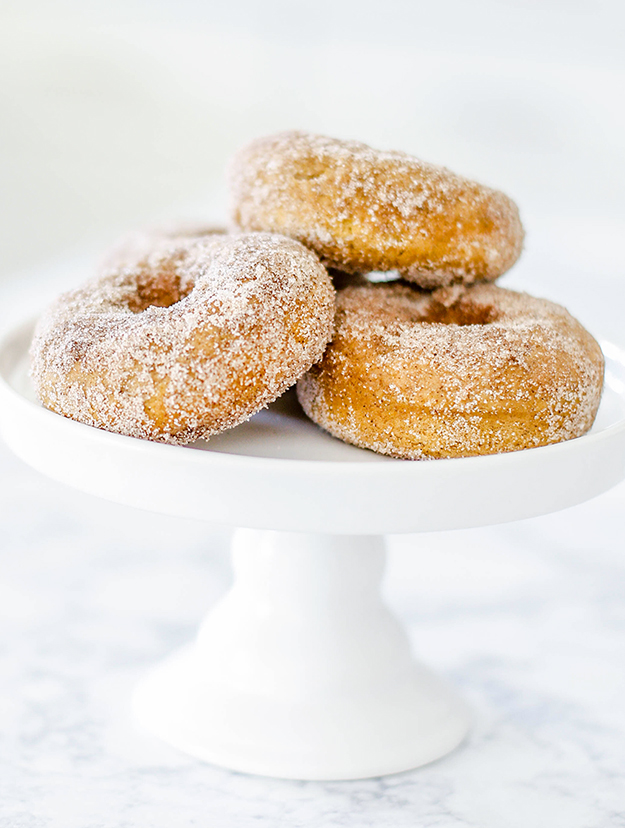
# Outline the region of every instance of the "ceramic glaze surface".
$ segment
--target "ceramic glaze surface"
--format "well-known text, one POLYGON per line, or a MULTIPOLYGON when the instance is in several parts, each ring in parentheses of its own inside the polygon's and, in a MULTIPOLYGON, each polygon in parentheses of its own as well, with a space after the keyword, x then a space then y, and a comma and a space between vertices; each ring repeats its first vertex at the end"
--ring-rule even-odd
POLYGON ((3 435, 17 454, 40 471, 87 492, 156 511, 254 527, 236 532, 233 545, 235 585, 203 622, 196 643, 161 664, 139 684, 134 701, 135 717, 147 730, 193 756, 237 770, 294 779, 355 779, 392 773, 420 766, 446 754, 464 738, 469 723, 465 707, 445 684, 414 661, 405 633, 381 601, 379 594, 384 555, 383 541, 372 534, 450 528, 510 520, 569 506, 609 489, 625 475, 625 362, 617 347, 606 345, 609 366, 603 403, 592 433, 567 443, 505 455, 423 463, 386 460, 338 443, 301 418, 288 397, 270 411, 214 441, 185 448, 158 445, 100 431, 44 411, 32 398, 26 371, 27 352, 32 326, 24 326, 6 339, 0 354, 3 435))
POLYGON ((194 756, 241 771, 295 779, 351 779, 378 776, 425 764, 449 752, 466 736, 469 718, 464 705, 444 682, 413 661, 407 634, 381 601, 380 588, 385 552, 382 540, 376 537, 306 535, 238 529, 233 539, 234 586, 209 614, 200 629, 195 645, 170 658, 141 683, 133 699, 136 718, 146 729, 194 756))
MULTIPOLYGON (((15 493, 31 492, 33 521, 24 550, 9 573, 3 609, 36 649, 24 645, 11 664, 29 677, 13 688, 30 731, 17 730, 7 744, 31 767, 55 767, 53 790, 45 773, 36 785, 42 814, 63 811, 63 828, 94 823, 104 807, 111 819, 165 825, 186 817, 218 820, 242 806, 248 814, 240 824, 370 824, 412 827, 425 814, 460 825, 501 826, 501 809, 493 811, 492 790, 504 789, 511 826, 524 828, 529 821, 569 828, 609 825, 623 789, 623 721, 619 638, 609 625, 582 621, 597 601, 607 612, 612 592, 620 598, 618 568, 608 552, 622 535, 622 494, 599 499, 594 509, 544 519, 534 533, 529 523, 425 537, 422 550, 411 536, 392 539, 395 561, 414 562, 405 591, 396 565, 390 595, 426 660, 464 686, 475 708, 478 724, 466 748, 418 772, 345 785, 340 793, 330 785, 279 782, 229 774, 210 764, 196 764, 133 733, 123 713, 131 686, 146 668, 129 668, 168 653, 189 636, 194 621, 227 583, 218 563, 211 600, 198 581, 202 524, 131 510, 52 485, 5 456, 4 523, 9 531, 24 520, 15 493), (55 607, 54 588, 66 592, 81 583, 81 600, 55 607), (74 541, 62 530, 63 550, 56 549, 58 515, 71 515, 74 541), (180 593, 180 573, 165 564, 170 545, 188 576, 180 593), (86 761, 106 783, 75 783, 86 761), (170 630, 157 647, 149 645, 141 629, 170 630), (71 784, 74 817, 54 801, 71 784), (115 614, 98 635, 99 617, 108 605, 115 614), (59 636, 58 623, 69 632, 56 649, 47 638, 59 636), (32 581, 40 566, 49 572, 37 588, 32 581), (89 535, 100 513, 99 541, 89 535), (476 594, 475 608, 466 604, 467 588, 476 594), (60 505, 45 507, 46 489, 60 505), (553 552, 565 542, 566 562, 553 552), (124 550, 119 561, 111 551, 116 545, 124 550), (206 800, 206 788, 222 791, 206 800), (566 656, 572 635, 576 651, 566 656)), ((446 684, 412 661, 405 634, 377 597, 383 549, 376 538, 315 538, 289 561, 293 535, 240 533, 236 559, 237 582, 208 617, 197 640, 145 675, 135 695, 135 715, 149 730, 192 755, 243 770, 312 778, 347 778, 415 766, 451 750, 467 729, 467 713, 446 684), (358 737, 363 714, 375 726, 372 755, 355 738, 351 754, 328 743, 340 727, 358 737), (376 627, 381 635, 363 657, 354 646, 376 627), (242 690, 252 678, 265 692, 264 707, 242 690), (428 706, 436 726, 428 732, 420 715, 428 706), (227 732, 216 727, 211 705, 216 705, 227 732), (322 615, 339 634, 336 640, 318 621, 322 615), (345 576, 359 584, 359 592, 345 591, 345 576), (376 688, 377 710, 372 710, 367 688, 376 688), (246 750, 237 750, 235 722, 246 750), (273 658, 272 671, 263 675, 264 660, 273 658), (400 715, 388 720, 389 700, 400 715), (323 711, 309 703, 323 696, 323 711), (384 674, 396 677, 384 688, 384 674), (271 705, 267 690, 280 700, 271 705)), ((179 449, 172 467, 163 448, 91 430, 42 410, 30 400, 23 364, 28 333, 19 332, 2 349, 2 424, 7 443, 36 467, 83 490, 138 505, 131 483, 141 483, 160 466, 160 481, 177 466, 179 451, 200 485, 213 457, 251 474, 259 461, 273 486, 272 467, 291 470, 285 491, 291 491, 304 467, 316 483, 327 481, 329 467, 353 482, 376 469, 414 475, 414 482, 440 465, 369 460, 296 460, 179 449), (131 480, 124 484, 119 463, 131 480)), ((584 461, 579 447, 609 445, 613 461, 594 469, 589 455, 582 469, 592 484, 560 475, 569 504, 609 485, 622 468, 623 370, 619 350, 606 348, 611 369, 599 419, 589 437, 553 448, 584 461)), ((0 755, 12 819, 20 826, 25 793, 13 754, 0 755)), ((536 486, 548 451, 535 450, 505 460, 534 468, 536 486)), ((387 511, 391 498, 382 474, 379 494, 386 506, 389 530, 402 509, 387 511)), ((356 521, 334 512, 328 517, 347 534, 356 521)), ((249 517, 245 499, 238 500, 239 518, 249 517)), ((269 411, 263 420, 276 430, 276 417, 269 411)), ((193 515, 207 517, 193 500, 193 515)), ((410 524, 423 527, 422 514, 410 524)))
POLYGON ((424 462, 397 461, 343 444, 304 419, 291 396, 237 428, 190 447, 168 446, 116 435, 71 421, 45 410, 34 401, 27 374, 27 351, 33 326, 25 325, 6 338, 0 356, 0 424, 5 440, 21 458, 45 474, 93 494, 141 508, 248 528, 345 534, 383 534, 463 528, 509 521, 562 509, 593 497, 619 482, 625 474, 625 359, 619 349, 609 343, 605 345, 608 362, 606 385, 597 420, 590 433, 578 439, 541 448, 484 457, 424 462))

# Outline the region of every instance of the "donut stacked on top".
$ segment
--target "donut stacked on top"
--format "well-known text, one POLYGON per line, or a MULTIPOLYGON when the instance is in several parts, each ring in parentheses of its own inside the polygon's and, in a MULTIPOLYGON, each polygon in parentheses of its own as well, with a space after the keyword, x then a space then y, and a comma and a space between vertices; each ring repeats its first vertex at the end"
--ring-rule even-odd
POLYGON ((32 375, 38 396, 46 407, 80 422, 130 436, 181 444, 239 425, 297 382, 297 396, 309 417, 339 439, 385 454, 411 459, 481 455, 545 445, 581 435, 592 425, 600 400, 604 361, 596 341, 559 305, 493 286, 492 282, 514 264, 522 249, 523 231, 515 204, 505 195, 398 152, 377 152, 362 144, 291 132, 255 141, 236 156, 231 174, 234 232, 197 225, 171 227, 129 236, 107 255, 99 278, 60 298, 39 321, 31 349, 32 375), (376 285, 367 275, 374 271, 395 271, 396 280, 376 285))
POLYGON ((234 202, 233 219, 237 227, 247 231, 270 231, 293 237, 317 253, 326 266, 347 272, 397 271, 402 278, 428 289, 460 283, 494 280, 513 265, 522 251, 523 231, 516 205, 506 195, 399 152, 378 152, 361 143, 341 141, 296 131, 258 139, 236 155, 231 170, 231 188, 234 202))
POLYGON ((292 132, 257 140, 238 154, 231 169, 235 224, 243 230, 270 230, 295 238, 316 252, 327 267, 358 276, 338 293, 334 336, 323 357, 297 384, 298 399, 307 415, 333 435, 358 446, 396 457, 416 459, 483 455, 544 445, 580 436, 592 426, 600 401, 604 364, 599 344, 564 308, 547 301, 497 287, 491 283, 512 266, 522 252, 523 230, 515 204, 505 195, 399 152, 377 152, 363 144, 292 132), (396 272, 400 280, 374 285, 361 276, 371 270, 396 272))

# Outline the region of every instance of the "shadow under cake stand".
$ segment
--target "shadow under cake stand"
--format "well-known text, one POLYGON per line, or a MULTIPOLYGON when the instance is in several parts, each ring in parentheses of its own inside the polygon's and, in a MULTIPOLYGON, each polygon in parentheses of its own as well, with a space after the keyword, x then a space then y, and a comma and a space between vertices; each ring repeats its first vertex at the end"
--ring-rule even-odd
POLYGON ((190 447, 174 447, 116 435, 71 421, 42 408, 34 399, 26 365, 32 325, 25 325, 6 337, 0 348, 0 427, 5 440, 18 456, 44 474, 89 493, 143 509, 240 527, 233 535, 234 585, 202 622, 196 641, 157 666, 138 686, 134 700, 135 717, 144 728, 189 754, 235 770, 286 778, 325 780, 363 778, 410 769, 439 758, 461 743, 470 725, 466 707, 447 684, 413 659, 405 630, 382 603, 379 590, 384 566, 384 534, 456 529, 499 523, 544 514, 580 503, 612 487, 625 476, 625 354, 605 342, 608 369, 601 409, 590 434, 553 446, 493 456, 426 462, 393 460, 351 447, 325 434, 303 416, 291 392, 242 426, 190 447))

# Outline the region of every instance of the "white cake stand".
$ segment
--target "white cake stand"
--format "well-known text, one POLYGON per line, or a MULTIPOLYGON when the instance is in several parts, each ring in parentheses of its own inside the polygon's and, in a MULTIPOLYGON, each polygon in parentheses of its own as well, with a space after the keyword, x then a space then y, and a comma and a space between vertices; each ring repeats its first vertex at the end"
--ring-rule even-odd
POLYGON ((190 447, 172 447, 115 435, 73 422, 41 408, 34 400, 27 374, 27 351, 32 329, 27 324, 7 337, 0 347, 0 427, 7 443, 25 462, 54 479, 105 498, 149 510, 238 526, 233 541, 235 585, 206 618, 195 642, 156 668, 138 687, 134 705, 137 719, 146 729, 192 755, 240 771, 297 779, 352 779, 390 773, 416 767, 446 754, 461 741, 469 728, 466 707, 443 682, 413 660, 404 630, 381 602, 379 590, 384 564, 384 534, 465 528, 536 516, 577 504, 610 488, 625 476, 625 354, 605 343, 608 364, 607 382, 600 412, 592 432, 582 438, 548 447, 488 457, 418 463, 393 460, 356 449, 331 438, 303 417, 291 395, 236 429, 190 447))

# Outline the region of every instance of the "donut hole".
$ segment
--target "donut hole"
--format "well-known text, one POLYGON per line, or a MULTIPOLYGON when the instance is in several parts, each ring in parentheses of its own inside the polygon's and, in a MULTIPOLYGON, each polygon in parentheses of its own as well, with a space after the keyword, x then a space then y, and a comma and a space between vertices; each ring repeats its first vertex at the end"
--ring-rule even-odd
POLYGON ((129 309, 134 313, 140 313, 153 306, 165 308, 170 307, 188 296, 193 288, 193 283, 186 279, 182 281, 176 261, 169 261, 162 264, 157 271, 146 268, 139 271, 136 281, 136 292, 129 304, 129 309))

